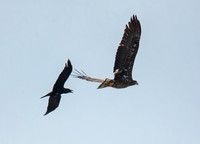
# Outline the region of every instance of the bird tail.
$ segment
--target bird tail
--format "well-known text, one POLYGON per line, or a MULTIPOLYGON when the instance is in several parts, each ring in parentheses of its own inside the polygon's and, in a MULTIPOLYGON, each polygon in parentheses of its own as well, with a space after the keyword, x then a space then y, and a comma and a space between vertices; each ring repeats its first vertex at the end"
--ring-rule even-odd
POLYGON ((114 84, 114 80, 106 78, 102 83, 102 84, 99 85, 98 89, 106 87, 112 87, 114 84))
POLYGON ((51 92, 49 92, 49 93, 41 97, 42 98, 49 96, 53 93, 51 92))

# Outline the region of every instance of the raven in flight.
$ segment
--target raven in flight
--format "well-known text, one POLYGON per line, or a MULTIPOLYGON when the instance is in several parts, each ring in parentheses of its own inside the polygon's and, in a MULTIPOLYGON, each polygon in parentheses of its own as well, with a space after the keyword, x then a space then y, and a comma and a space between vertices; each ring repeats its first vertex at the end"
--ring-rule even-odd
POLYGON ((64 84, 68 78, 72 71, 72 66, 70 61, 69 59, 66 65, 65 63, 65 66, 63 70, 60 74, 58 78, 53 87, 53 90, 44 96, 40 98, 43 98, 49 96, 50 96, 48 105, 46 113, 43 115, 46 115, 56 109, 59 105, 60 100, 61 98, 61 94, 68 93, 72 92, 72 90, 67 88, 64 88, 64 84))
POLYGON ((76 70, 76 72, 74 76, 78 78, 88 80, 88 81, 99 82, 101 83, 98 88, 110 87, 119 88, 125 88, 129 86, 135 85, 139 85, 137 81, 132 79, 132 70, 136 55, 138 51, 140 38, 141 34, 141 26, 139 20, 138 20, 136 15, 133 15, 133 16, 130 20, 124 31, 124 34, 120 44, 119 45, 116 55, 115 59, 114 70, 113 69, 114 75, 114 79, 110 79, 106 78, 107 79, 100 79, 94 78, 87 76, 82 70, 82 73, 76 70))

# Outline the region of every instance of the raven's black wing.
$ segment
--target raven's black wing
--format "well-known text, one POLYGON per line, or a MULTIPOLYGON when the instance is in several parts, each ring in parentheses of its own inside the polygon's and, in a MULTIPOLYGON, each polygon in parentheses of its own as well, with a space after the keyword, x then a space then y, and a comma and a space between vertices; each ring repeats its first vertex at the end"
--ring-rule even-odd
POLYGON ((121 42, 118 48, 115 59, 114 70, 115 74, 119 71, 126 71, 127 76, 132 79, 132 70, 135 58, 139 47, 139 43, 141 32, 141 26, 139 21, 135 15, 133 15, 133 16, 128 24, 128 27, 126 24, 126 28, 125 28, 123 37, 121 42))
POLYGON ((70 61, 69 59, 66 65, 65 63, 65 66, 63 70, 60 74, 57 80, 54 85, 53 90, 53 92, 57 92, 56 91, 63 88, 64 84, 68 78, 72 71, 72 66, 70 61))
POLYGON ((47 110, 45 114, 43 115, 46 115, 54 110, 58 107, 60 102, 61 96, 60 94, 54 94, 56 95, 51 95, 49 98, 49 100, 47 110))

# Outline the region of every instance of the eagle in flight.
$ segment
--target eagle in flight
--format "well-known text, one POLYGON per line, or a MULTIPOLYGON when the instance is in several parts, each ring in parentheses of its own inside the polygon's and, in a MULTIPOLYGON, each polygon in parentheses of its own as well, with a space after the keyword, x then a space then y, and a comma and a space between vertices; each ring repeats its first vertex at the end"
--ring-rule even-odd
POLYGON ((64 84, 68 78, 72 71, 72 66, 70 61, 69 59, 66 65, 65 63, 65 66, 63 70, 60 74, 58 78, 53 87, 53 90, 44 96, 40 98, 43 98, 49 96, 49 101, 46 113, 43 115, 46 115, 56 109, 59 105, 61 97, 61 94, 67 93, 71 93, 72 91, 71 89, 65 88, 64 89, 64 84))
POLYGON ((82 71, 83 72, 76 71, 74 75, 74 76, 78 78, 83 79, 94 82, 99 82, 101 83, 98 88, 110 87, 119 88, 125 88, 129 86, 135 85, 139 85, 137 81, 132 79, 132 70, 136 55, 138 51, 140 38, 141 34, 141 26, 139 20, 138 20, 136 15, 133 15, 133 16, 128 24, 125 28, 123 37, 117 51, 115 59, 114 70, 113 69, 114 75, 114 79, 110 79, 106 78, 107 79, 101 79, 93 78, 88 76, 82 71))

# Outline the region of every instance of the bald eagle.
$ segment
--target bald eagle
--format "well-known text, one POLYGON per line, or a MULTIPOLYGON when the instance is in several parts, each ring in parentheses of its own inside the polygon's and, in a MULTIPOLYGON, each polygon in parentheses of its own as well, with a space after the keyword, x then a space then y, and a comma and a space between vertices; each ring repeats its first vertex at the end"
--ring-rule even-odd
POLYGON ((106 78, 107 79, 101 79, 93 78, 88 76, 82 71, 83 72, 76 71, 74 75, 75 77, 86 80, 94 82, 99 82, 101 83, 98 88, 110 87, 119 88, 125 88, 129 86, 135 85, 139 85, 137 81, 132 79, 132 70, 136 55, 138 51, 140 38, 141 34, 141 26, 139 20, 138 20, 136 15, 132 15, 134 16, 130 19, 130 22, 126 25, 123 36, 116 53, 114 68, 113 73, 114 71, 114 79, 110 79, 106 78))
POLYGON ((53 87, 53 90, 44 96, 40 98, 43 98, 49 96, 50 96, 48 105, 46 113, 43 115, 46 115, 56 109, 59 105, 61 97, 61 94, 67 93, 71 93, 72 91, 71 89, 65 88, 64 89, 64 84, 68 78, 72 71, 72 66, 70 61, 69 59, 66 65, 65 63, 65 66, 63 70, 60 74, 58 78, 53 87))

